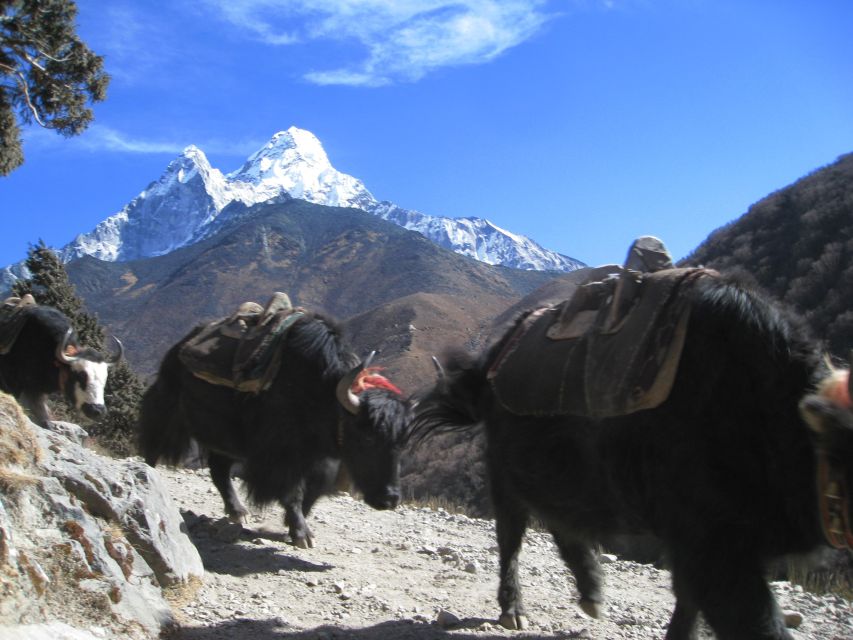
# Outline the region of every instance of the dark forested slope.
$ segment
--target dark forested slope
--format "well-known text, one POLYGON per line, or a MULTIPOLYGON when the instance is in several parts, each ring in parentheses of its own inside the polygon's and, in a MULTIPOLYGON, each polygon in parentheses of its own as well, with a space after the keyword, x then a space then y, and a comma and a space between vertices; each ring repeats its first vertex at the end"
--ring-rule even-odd
POLYGON ((826 341, 828 349, 836 355, 845 356, 853 345, 853 202, 853 154, 848 154, 829 165, 768 196, 751 207, 743 216, 712 233, 683 263, 692 265, 701 264, 722 270, 741 269, 751 274, 763 288, 807 317, 817 337, 826 341))

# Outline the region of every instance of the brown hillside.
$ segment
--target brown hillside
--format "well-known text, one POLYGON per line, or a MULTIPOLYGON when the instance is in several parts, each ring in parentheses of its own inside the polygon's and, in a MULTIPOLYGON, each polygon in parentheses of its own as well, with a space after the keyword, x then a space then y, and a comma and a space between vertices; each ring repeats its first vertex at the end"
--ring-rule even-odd
POLYGON ((449 345, 459 345, 476 352, 481 348, 484 336, 489 330, 493 318, 503 311, 513 299, 474 291, 470 296, 451 294, 418 293, 398 299, 359 315, 346 322, 347 333, 360 353, 367 353, 374 349, 379 350, 378 363, 388 368, 389 375, 407 392, 414 392, 434 382, 436 371, 431 358, 438 355, 449 345))
MULTIPOLYGON (((161 257, 125 263, 106 263, 85 257, 68 265, 69 274, 90 310, 125 342, 129 361, 142 373, 152 374, 164 352, 197 322, 227 315, 246 299, 264 303, 274 290, 287 292, 295 303, 340 319, 354 317, 413 294, 433 294, 467 302, 484 301, 481 306, 468 304, 469 314, 479 322, 488 321, 504 308, 551 277, 547 274, 489 266, 438 247, 419 235, 357 210, 325 207, 293 200, 262 206, 249 218, 212 238, 161 257)), ((404 302, 372 320, 377 335, 386 338, 400 322, 395 313, 409 313, 404 302)), ((441 303, 450 326, 458 319, 469 324, 448 302, 441 303)))

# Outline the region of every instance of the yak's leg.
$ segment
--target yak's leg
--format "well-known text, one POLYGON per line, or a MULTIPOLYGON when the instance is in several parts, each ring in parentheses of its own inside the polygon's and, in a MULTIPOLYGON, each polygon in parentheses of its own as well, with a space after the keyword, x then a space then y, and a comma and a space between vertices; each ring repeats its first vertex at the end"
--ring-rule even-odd
POLYGON ((589 544, 576 540, 556 529, 552 529, 551 532, 564 561, 573 574, 575 578, 580 597, 579 605, 586 614, 594 618, 599 618, 601 614, 601 604, 603 600, 601 587, 602 579, 602 573, 597 554, 589 544))
POLYGON ((337 492, 352 492, 352 480, 348 470, 345 464, 339 463, 338 472, 333 485, 333 490, 337 492))
POLYGON ((776 602, 760 570, 749 574, 732 575, 732 581, 737 584, 736 589, 729 591, 726 601, 721 602, 715 597, 711 602, 703 603, 701 607, 709 624, 721 640, 759 639, 764 640, 792 640, 793 636, 787 631, 783 615, 776 602))
POLYGON ((242 504, 238 497, 231 479, 231 469, 235 460, 218 453, 212 452, 208 456, 208 462, 211 479, 222 497, 227 517, 234 522, 241 523, 245 522, 249 512, 242 504))
POLYGON ((697 609, 691 605, 687 604, 683 599, 678 597, 676 592, 676 604, 666 633, 665 640, 696 640, 696 624, 698 613, 697 609))
POLYGON ((673 569, 673 589, 676 599, 675 607, 666 633, 665 640, 694 640, 698 637, 696 625, 698 616, 698 609, 690 598, 688 585, 683 585, 682 573, 673 569))
POLYGON ((496 522, 496 531, 499 550, 500 578, 498 597, 501 613, 499 624, 510 630, 525 630, 529 624, 524 609, 518 575, 518 558, 521 547, 523 535, 527 526, 528 514, 521 506, 506 498, 498 485, 499 480, 493 477, 492 491, 496 522))
POLYGON ((313 548, 314 544, 313 535, 306 522, 303 512, 303 503, 306 492, 304 480, 300 480, 281 502, 285 510, 284 522, 288 529, 293 544, 299 548, 313 548))
POLYGON ((32 394, 24 392, 20 395, 19 400, 21 405, 31 413, 35 423, 44 428, 48 427, 51 420, 51 416, 47 406, 47 398, 45 394, 32 394))
POLYGON ((342 467, 340 461, 332 458, 324 458, 312 467, 306 477, 304 492, 302 503, 302 510, 303 516, 307 518, 313 506, 321 496, 330 494, 335 490, 336 484, 339 480, 339 471, 342 467))
POLYGON ((282 502, 285 509, 285 523, 289 528, 290 535, 295 544, 302 548, 310 548, 314 546, 314 536, 307 524, 306 519, 317 500, 322 496, 331 493, 334 487, 340 466, 340 461, 330 458, 324 458, 313 465, 290 498, 282 502))
MULTIPOLYGON (((690 621, 695 620, 695 609, 703 613, 706 620, 720 640, 792 640, 790 633, 786 630, 783 616, 765 580, 761 569, 749 555, 738 556, 723 548, 713 555, 713 560, 703 561, 673 557, 673 568, 674 582, 689 599, 685 601, 679 598, 673 618, 677 628, 673 631, 682 635, 667 634, 667 640, 679 640, 690 638, 690 621), (679 632, 679 626, 685 630, 679 632), (695 608, 689 603, 695 603, 695 608)), ((692 558, 708 556, 695 554, 692 558)))

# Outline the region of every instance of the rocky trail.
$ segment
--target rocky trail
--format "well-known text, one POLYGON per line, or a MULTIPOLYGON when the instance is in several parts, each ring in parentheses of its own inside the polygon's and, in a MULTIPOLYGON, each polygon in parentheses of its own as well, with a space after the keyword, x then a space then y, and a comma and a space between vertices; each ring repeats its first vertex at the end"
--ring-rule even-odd
MULTIPOLYGON (((314 549, 298 549, 289 544, 278 507, 255 511, 243 527, 222 518, 222 503, 205 471, 159 469, 181 511, 206 567, 203 581, 169 594, 180 627, 169 636, 175 640, 329 640, 336 638, 368 640, 415 639, 483 640, 517 638, 663 639, 673 604, 668 573, 650 566, 607 558, 605 618, 590 619, 577 608, 573 582, 548 535, 529 531, 521 554, 521 578, 531 626, 524 632, 508 631, 497 625, 497 551, 493 523, 437 510, 404 506, 392 512, 379 512, 345 494, 320 500, 308 520, 316 539, 314 549)), ((792 632, 797 639, 853 640, 853 609, 848 601, 838 596, 817 596, 785 581, 771 585, 784 610, 802 614, 802 624, 792 632)), ((701 638, 714 637, 704 630, 701 638)))

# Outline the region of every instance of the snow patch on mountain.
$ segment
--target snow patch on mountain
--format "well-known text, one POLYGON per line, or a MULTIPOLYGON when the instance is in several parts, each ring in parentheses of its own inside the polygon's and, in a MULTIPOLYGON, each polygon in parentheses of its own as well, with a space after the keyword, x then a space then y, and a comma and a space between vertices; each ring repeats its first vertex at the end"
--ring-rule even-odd
POLYGON ((366 210, 391 222, 420 233, 439 245, 459 253, 487 263, 528 270, 570 271, 586 266, 584 263, 564 255, 545 249, 527 237, 510 232, 485 219, 473 217, 453 218, 427 215, 416 211, 404 209, 390 202, 381 202, 366 210))

